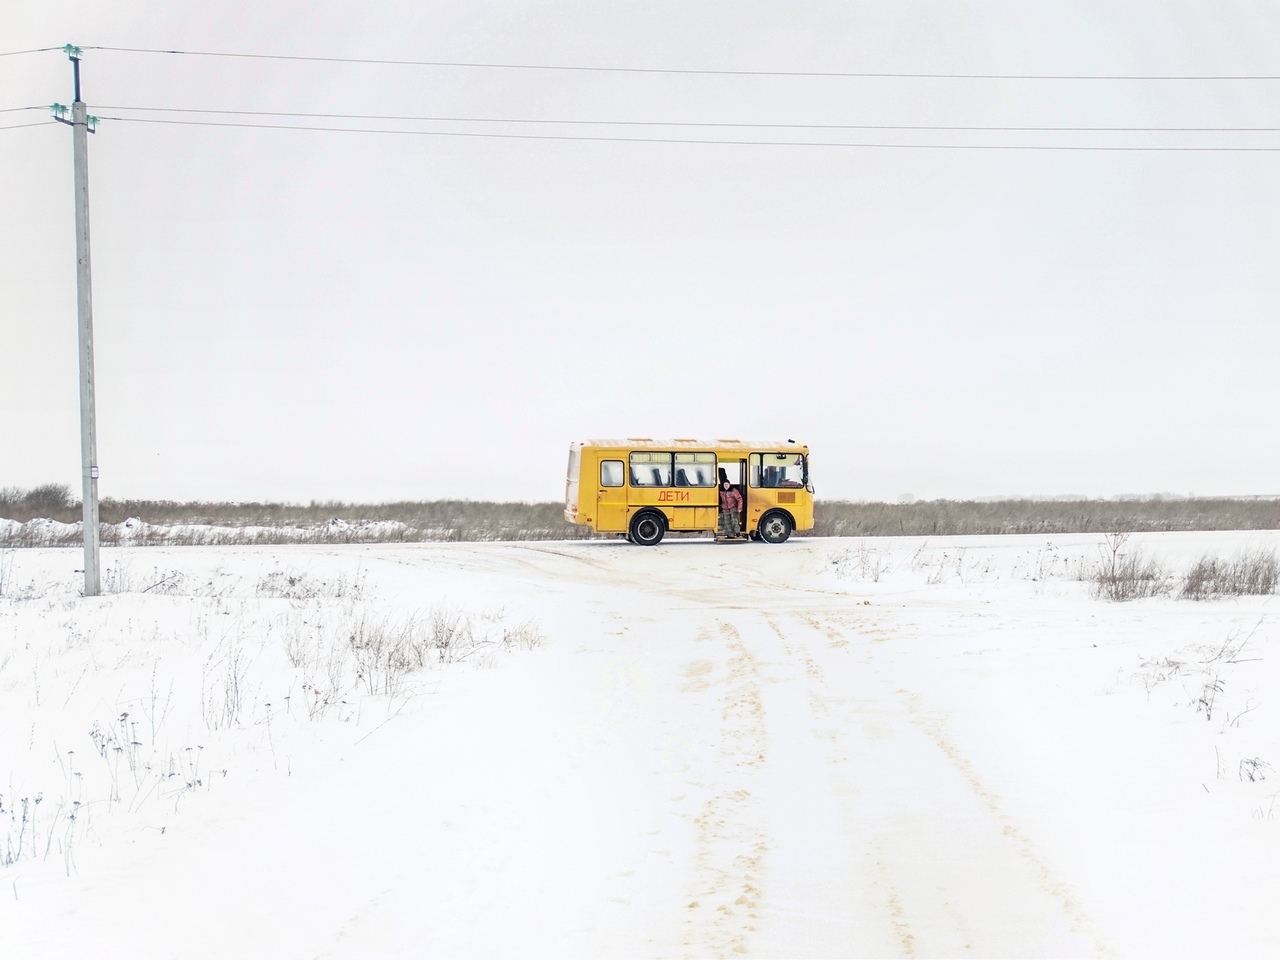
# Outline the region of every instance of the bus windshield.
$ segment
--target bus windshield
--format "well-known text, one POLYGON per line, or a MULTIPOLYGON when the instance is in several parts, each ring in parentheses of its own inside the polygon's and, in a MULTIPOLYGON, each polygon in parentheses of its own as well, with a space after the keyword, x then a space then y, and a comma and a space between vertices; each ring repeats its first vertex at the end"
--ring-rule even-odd
POLYGON ((805 458, 802 454, 788 453, 752 453, 750 459, 751 486, 759 488, 802 488, 807 482, 807 475, 805 458))

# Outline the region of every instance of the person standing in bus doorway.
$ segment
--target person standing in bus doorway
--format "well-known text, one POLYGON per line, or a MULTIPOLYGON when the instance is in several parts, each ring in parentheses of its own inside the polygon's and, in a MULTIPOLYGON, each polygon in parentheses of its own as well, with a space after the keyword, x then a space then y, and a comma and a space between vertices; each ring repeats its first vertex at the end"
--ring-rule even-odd
POLYGON ((722 477, 719 493, 719 536, 734 538, 740 536, 739 517, 743 504, 741 493, 730 483, 727 477, 722 477))

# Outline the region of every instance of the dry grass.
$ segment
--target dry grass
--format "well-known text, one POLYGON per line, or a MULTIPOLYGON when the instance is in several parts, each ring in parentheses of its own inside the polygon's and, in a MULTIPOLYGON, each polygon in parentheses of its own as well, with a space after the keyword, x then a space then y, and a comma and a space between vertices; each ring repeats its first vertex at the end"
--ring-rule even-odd
POLYGON ((1240 554, 1229 560, 1221 560, 1213 556, 1204 556, 1193 565, 1184 578, 1179 596, 1187 599, 1202 600, 1228 596, 1263 595, 1275 593, 1280 579, 1280 568, 1275 551, 1259 550, 1240 554))
MULTIPOLYGON (((126 500, 106 498, 99 505, 105 544, 244 544, 585 539, 593 536, 588 528, 566 523, 560 502, 495 502, 462 500, 404 501, 364 504, 325 500, 302 504, 267 502, 221 502, 126 500), (142 529, 123 538, 114 527, 133 517, 142 520, 142 529)), ((1071 500, 930 501, 901 504, 818 500, 813 536, 925 536, 1280 529, 1280 499, 1271 498, 1071 500)), ((47 484, 27 491, 12 487, 0 489, 0 517, 25 524, 43 518, 68 524, 80 521, 80 506, 66 486, 47 484)), ((50 538, 47 531, 32 529, 6 535, 0 529, 0 542, 10 546, 76 544, 78 533, 50 538)))
MULTIPOLYGON (((563 518, 563 504, 453 500, 359 504, 329 501, 300 504, 261 502, 194 502, 105 499, 100 503, 103 545, 178 545, 418 542, 586 539, 593 535, 588 528, 567 523, 563 518), (142 522, 123 534, 117 526, 133 518, 142 522)), ((0 518, 24 524, 22 529, 7 533, 0 527, 0 544, 11 546, 75 546, 81 538, 77 530, 54 530, 46 521, 73 525, 81 520, 81 507, 63 487, 64 497, 49 495, 45 486, 28 492, 12 487, 0 491, 0 518)))
POLYGON ((1098 565, 1092 580, 1092 591, 1095 597, 1120 602, 1166 595, 1170 592, 1171 580, 1161 565, 1153 559, 1146 557, 1140 549, 1125 549, 1129 534, 1113 533, 1105 537, 1104 560, 1098 565))
POLYGON ((942 500, 902 503, 818 501, 812 536, 927 536, 1136 532, 1280 529, 1280 498, 1208 498, 1174 499, 1152 497, 1148 499, 950 501, 942 500))
POLYGON ((25 719, 6 728, 4 781, 0 781, 0 872, 23 862, 62 856, 68 876, 76 871, 75 850, 95 833, 94 816, 130 818, 143 811, 150 826, 165 806, 176 813, 182 800, 249 762, 250 784, 271 770, 290 771, 289 758, 303 724, 331 722, 322 732, 302 734, 309 757, 318 739, 358 742, 395 717, 412 700, 437 688, 440 668, 450 664, 495 668, 510 652, 533 650, 547 642, 536 621, 517 617, 499 602, 474 613, 441 600, 426 608, 392 608, 360 571, 322 574, 284 566, 256 576, 220 568, 212 574, 178 570, 115 565, 110 594, 134 594, 126 605, 79 603, 66 583, 29 581, 0 607, 23 642, 0 645, 0 706, 18 707, 25 719), (363 725, 362 735, 344 732, 363 725))
POLYGON ((1128 547, 1129 534, 1116 532, 1105 536, 1101 559, 1091 578, 1093 596, 1114 601, 1125 601, 1167 595, 1176 591, 1180 599, 1205 600, 1221 597, 1274 594, 1280 581, 1280 565, 1274 550, 1246 551, 1229 560, 1223 560, 1211 555, 1202 556, 1180 579, 1172 576, 1155 560, 1145 556, 1141 549, 1128 547))

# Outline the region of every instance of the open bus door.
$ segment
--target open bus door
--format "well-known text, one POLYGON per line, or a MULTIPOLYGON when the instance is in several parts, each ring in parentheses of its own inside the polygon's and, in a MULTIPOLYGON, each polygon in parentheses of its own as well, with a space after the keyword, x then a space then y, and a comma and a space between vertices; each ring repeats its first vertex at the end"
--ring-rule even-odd
POLYGON ((718 480, 722 483, 726 478, 741 496, 742 509, 739 515, 739 529, 744 540, 747 536, 746 524, 748 515, 748 486, 746 482, 747 470, 747 459, 734 460, 718 459, 718 480))

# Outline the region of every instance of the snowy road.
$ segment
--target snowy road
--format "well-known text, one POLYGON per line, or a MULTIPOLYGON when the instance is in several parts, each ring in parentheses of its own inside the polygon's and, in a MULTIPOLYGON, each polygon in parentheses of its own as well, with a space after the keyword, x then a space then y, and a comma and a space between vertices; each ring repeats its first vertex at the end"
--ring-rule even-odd
MULTIPOLYGON (((574 706, 563 726, 583 732, 574 750, 596 758, 585 765, 587 780, 605 779, 615 791, 602 804, 642 814, 633 842, 647 848, 646 836, 668 841, 645 855, 661 861, 661 875, 597 876, 590 887, 613 886, 608 902, 634 907, 632 922, 647 934, 633 945, 641 955, 930 955, 1094 952, 1091 927, 937 724, 931 723, 918 698, 877 666, 877 650, 901 630, 897 617, 819 589, 778 589, 796 556, 683 544, 672 547, 665 567, 629 552, 557 550, 539 562, 543 573, 587 584, 598 633, 579 628, 577 677, 562 669, 555 699, 574 706), (616 753, 627 759, 628 774, 619 780, 616 753), (690 580, 690 560, 700 575, 690 580)), ((608 921, 583 924, 582 953, 618 950, 608 921)), ((572 940, 552 945, 557 950, 579 946, 572 940)))
MULTIPOLYGON (((1270 956, 1280 947, 1274 870, 1280 835, 1265 803, 1275 790, 1235 775, 1245 755, 1280 757, 1275 719, 1274 598, 1103 604, 1065 574, 1071 555, 1096 556, 1096 538, 883 541, 853 557, 849 541, 798 541, 779 547, 678 542, 647 550, 614 543, 397 546, 305 549, 311 570, 361 566, 391 604, 444 595, 464 604, 499 601, 536 616, 551 642, 486 670, 457 670, 337 753, 296 746, 289 769, 192 797, 167 829, 79 854, 75 877, 43 877, 0 913, 14 956, 66 956, 90 943, 99 957, 748 956, 1270 956), (1255 658, 1228 674, 1217 724, 1187 704, 1192 687, 1138 682, 1144 662, 1252 629, 1255 658), (1232 727, 1229 718, 1250 699, 1263 705, 1232 727)), ((1173 559, 1276 540, 1257 534, 1185 534, 1147 541, 1173 559)), ((152 549, 144 557, 177 566, 198 551, 152 549)), ((237 563, 258 562, 270 552, 239 551, 237 563)))

